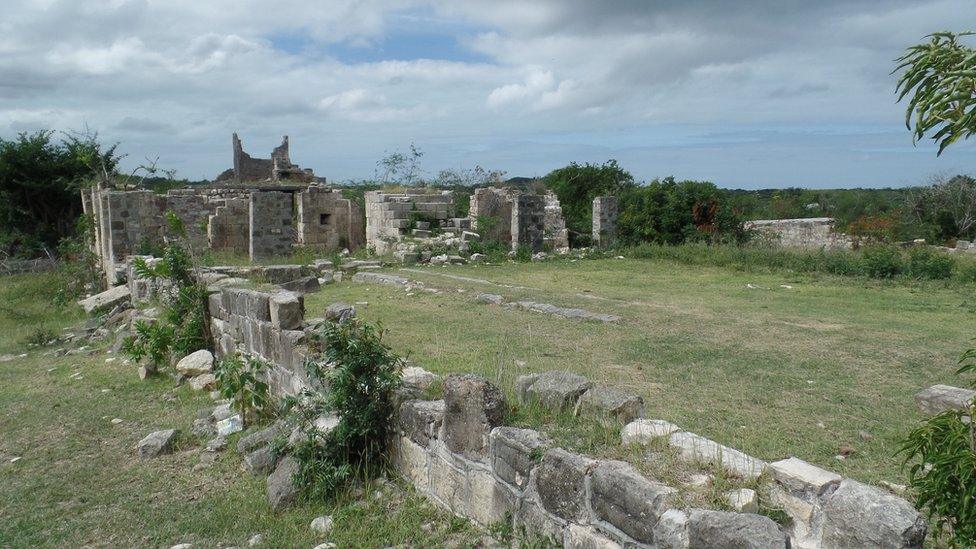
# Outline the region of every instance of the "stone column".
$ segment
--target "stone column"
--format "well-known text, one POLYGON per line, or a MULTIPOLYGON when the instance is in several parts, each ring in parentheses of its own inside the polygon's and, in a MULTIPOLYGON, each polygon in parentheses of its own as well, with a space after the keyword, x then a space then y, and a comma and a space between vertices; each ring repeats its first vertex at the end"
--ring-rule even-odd
POLYGON ((544 225, 545 203, 543 196, 523 194, 513 198, 511 222, 512 244, 512 249, 516 250, 520 246, 526 246, 534 253, 542 250, 544 242, 544 225))
POLYGON ((596 247, 608 247, 613 245, 616 239, 616 228, 618 213, 618 201, 617 197, 611 196, 603 196, 594 198, 592 206, 592 245, 596 247))

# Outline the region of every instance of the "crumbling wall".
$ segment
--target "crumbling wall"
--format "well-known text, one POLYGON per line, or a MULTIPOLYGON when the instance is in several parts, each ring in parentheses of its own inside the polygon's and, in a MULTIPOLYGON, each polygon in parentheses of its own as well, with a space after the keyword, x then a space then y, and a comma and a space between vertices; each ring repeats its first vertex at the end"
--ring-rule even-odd
POLYGON ((510 244, 512 240, 512 199, 511 192, 507 189, 492 187, 476 188, 470 200, 469 214, 471 221, 472 227, 481 237, 483 241, 510 244))
POLYGON ((560 203, 558 197, 550 190, 544 194, 545 205, 544 224, 544 245, 547 249, 555 251, 567 251, 569 247, 568 232, 560 203))
POLYGON ((355 201, 343 198, 341 191, 310 187, 306 191, 296 194, 296 206, 297 220, 296 227, 299 243, 315 250, 324 251, 335 251, 343 249, 355 250, 363 245, 364 235, 364 219, 362 209, 355 201))
POLYGON ((262 181, 271 181, 310 182, 316 179, 311 169, 303 169, 291 162, 290 158, 288 136, 283 136, 282 143, 273 149, 270 158, 266 159, 252 157, 243 150, 242 142, 235 132, 232 137, 233 168, 223 172, 216 178, 214 182, 231 182, 242 183, 262 181))
POLYGON ((514 197, 512 203, 511 231, 512 235, 512 250, 524 246, 534 253, 542 250, 544 245, 545 221, 545 201, 543 197, 538 195, 521 194, 514 197))
POLYGON ((601 196, 594 199, 592 203, 592 245, 598 247, 608 247, 613 245, 616 239, 617 230, 618 206, 618 198, 611 196, 601 196))
POLYGON ((835 220, 831 218, 802 218, 800 219, 755 220, 744 222, 744 229, 756 232, 759 239, 777 245, 790 248, 838 250, 853 248, 853 239, 848 235, 834 231, 835 220))
POLYGON ((249 213, 249 255, 252 260, 257 260, 290 255, 294 241, 293 214, 293 194, 289 192, 277 191, 255 191, 250 194, 249 213))
POLYGON ((249 198, 228 198, 215 208, 214 213, 209 217, 207 230, 210 249, 214 251, 238 254, 248 254, 250 238, 249 231, 249 198))
POLYGON ((413 221, 419 220, 439 224, 452 217, 455 210, 453 195, 450 191, 435 191, 424 188, 409 189, 404 193, 388 193, 380 191, 368 191, 365 196, 366 244, 380 254, 384 254, 393 250, 397 242, 407 235, 413 221))

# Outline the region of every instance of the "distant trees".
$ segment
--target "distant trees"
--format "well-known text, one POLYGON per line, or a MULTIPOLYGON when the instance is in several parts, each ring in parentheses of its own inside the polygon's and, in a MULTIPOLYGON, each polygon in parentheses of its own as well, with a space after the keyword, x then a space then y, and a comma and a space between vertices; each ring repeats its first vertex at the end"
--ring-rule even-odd
POLYGON ((611 159, 601 165, 595 164, 579 164, 574 162, 565 167, 554 170, 542 178, 542 183, 554 192, 559 199, 570 235, 570 244, 574 246, 587 244, 591 233, 592 213, 592 201, 596 196, 610 195, 619 196, 636 186, 633 176, 621 167, 615 160, 611 159))
POLYGON ((104 152, 94 138, 66 135, 60 142, 54 140, 52 131, 40 131, 33 133, 22 133, 14 140, 0 139, 0 256, 33 257, 52 252, 62 238, 71 235, 82 209, 79 190, 92 181, 95 165, 113 172, 117 161, 113 147, 104 152))
POLYGON ((950 178, 939 176, 934 177, 930 186, 912 190, 907 199, 908 208, 918 224, 933 226, 939 239, 970 238, 976 233, 976 180, 969 176, 958 175, 950 178))

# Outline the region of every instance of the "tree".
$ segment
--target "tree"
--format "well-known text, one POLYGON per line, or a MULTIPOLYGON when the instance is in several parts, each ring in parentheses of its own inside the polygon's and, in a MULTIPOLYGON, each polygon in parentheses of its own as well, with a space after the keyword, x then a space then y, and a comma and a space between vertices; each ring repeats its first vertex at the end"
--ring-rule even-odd
POLYGON ((976 231, 976 180, 968 176, 959 175, 949 178, 939 176, 933 177, 931 186, 911 190, 907 196, 908 207, 919 224, 934 226, 939 232, 938 237, 945 239, 960 237, 971 237, 976 231))
POLYGON ((903 56, 896 60, 898 64, 893 73, 905 70, 897 84, 898 102, 911 95, 906 112, 906 125, 911 131, 914 118, 913 138, 916 142, 928 134, 939 144, 938 156, 949 145, 960 139, 967 139, 976 133, 976 49, 960 43, 960 39, 974 35, 973 32, 954 33, 945 31, 931 34, 928 42, 910 47, 903 56))
POLYGON ((559 199, 570 235, 571 245, 577 245, 587 242, 591 233, 592 213, 592 200, 598 196, 609 195, 620 196, 623 192, 636 186, 632 175, 621 167, 612 159, 601 165, 587 163, 582 165, 574 162, 567 166, 550 172, 542 180, 543 184, 554 192, 559 199))

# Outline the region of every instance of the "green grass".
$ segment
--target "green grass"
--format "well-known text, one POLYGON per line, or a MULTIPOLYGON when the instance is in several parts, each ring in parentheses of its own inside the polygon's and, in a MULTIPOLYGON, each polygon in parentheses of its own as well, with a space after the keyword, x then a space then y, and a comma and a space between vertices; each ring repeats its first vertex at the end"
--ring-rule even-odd
POLYGON ((976 302, 972 286, 941 283, 880 282, 854 278, 753 272, 659 260, 606 259, 478 266, 422 268, 422 273, 395 271, 402 275, 448 291, 437 294, 371 285, 340 283, 306 297, 307 317, 319 316, 331 301, 367 302, 360 314, 389 330, 385 341, 420 365, 437 373, 476 372, 495 380, 510 391, 517 375, 554 369, 572 370, 595 380, 643 395, 648 417, 666 419, 695 432, 770 461, 793 455, 860 480, 905 482, 895 453, 901 440, 920 418, 912 400, 915 392, 934 383, 954 383, 953 368, 960 353, 970 345, 976 302), (508 299, 527 299, 622 316, 618 324, 586 322, 474 303, 475 292, 500 293, 508 299), (448 279, 441 273, 480 278, 517 288, 448 279), (834 459, 843 444, 856 450, 845 462, 834 459), (859 430, 867 431, 874 438, 861 440, 859 430))
MULTIPOLYGON (((272 513, 265 497, 265 478, 251 477, 239 469, 242 458, 231 443, 211 466, 201 465, 201 442, 187 435, 198 411, 214 406, 207 395, 176 386, 168 377, 140 382, 133 367, 99 349, 91 356, 74 355, 55 358, 43 355, 44 350, 31 350, 28 357, 0 363, 0 547, 165 547, 189 541, 195 547, 244 546, 252 534, 262 533, 267 547, 311 547, 329 540, 341 547, 356 547, 472 545, 482 535, 465 521, 455 520, 411 491, 397 485, 366 486, 364 498, 345 497, 334 503, 303 503, 281 514, 272 513), (137 458, 134 444, 151 431, 176 427, 187 433, 174 454, 145 462, 137 458), (331 513, 336 524, 328 539, 311 534, 308 526, 314 517, 331 513), (111 423, 113 417, 124 420, 119 426, 111 423), (79 371, 82 379, 69 377, 79 371)), ((0 278, 0 354, 25 352, 22 341, 37 325, 59 330, 81 319, 75 307, 59 309, 49 304, 53 291, 46 274, 0 278)))

